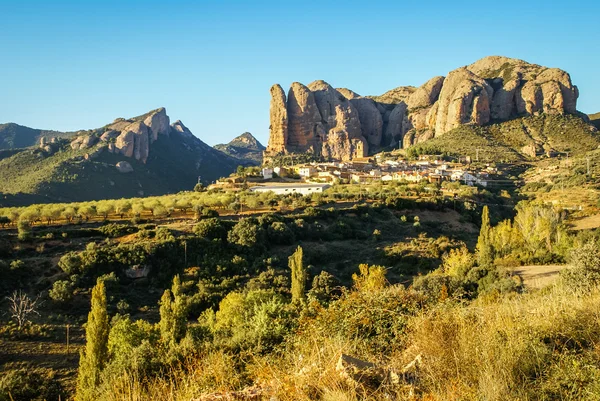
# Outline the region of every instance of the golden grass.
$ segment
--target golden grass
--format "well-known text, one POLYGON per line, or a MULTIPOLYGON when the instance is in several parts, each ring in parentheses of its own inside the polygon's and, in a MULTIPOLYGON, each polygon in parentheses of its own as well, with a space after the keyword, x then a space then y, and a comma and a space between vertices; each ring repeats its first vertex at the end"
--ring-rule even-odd
POLYGON ((105 391, 102 400, 209 400, 206 395, 217 392, 221 395, 250 386, 261 390, 263 399, 275 399, 283 401, 302 401, 306 400, 341 401, 397 399, 426 400, 600 400, 600 290, 584 296, 572 293, 558 285, 532 293, 479 299, 468 306, 451 302, 444 303, 411 319, 405 341, 387 355, 369 354, 361 342, 316 331, 305 330, 294 335, 276 352, 266 355, 254 354, 231 356, 222 351, 216 351, 159 377, 145 381, 132 377, 123 377, 109 392, 105 391), (346 381, 335 368, 341 353, 353 355, 376 363, 384 369, 399 371, 419 354, 422 358, 413 383, 405 382, 398 384, 385 383, 376 388, 346 381))

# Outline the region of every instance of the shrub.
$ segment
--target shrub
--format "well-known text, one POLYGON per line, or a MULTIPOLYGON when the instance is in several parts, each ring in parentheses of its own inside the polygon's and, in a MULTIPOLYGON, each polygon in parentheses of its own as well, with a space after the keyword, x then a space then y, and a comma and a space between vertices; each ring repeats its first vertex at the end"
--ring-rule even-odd
POLYGON ((80 254, 76 252, 69 252, 61 257, 57 265, 66 273, 71 275, 72 274, 81 273, 83 264, 80 254))
POLYGON ((225 228, 219 219, 215 218, 207 218, 209 219, 201 220, 194 228, 194 233, 200 237, 212 240, 215 239, 226 239, 227 232, 225 228))
POLYGON ((49 297, 56 302, 65 303, 69 301, 73 298, 73 285, 70 281, 64 280, 59 280, 54 283, 52 288, 49 292, 49 297))
POLYGON ((131 225, 123 224, 111 223, 98 228, 98 232, 99 231, 106 236, 111 238, 115 238, 134 233, 138 231, 137 227, 131 225))
POLYGON ((57 401, 60 399, 66 399, 62 386, 56 377, 54 371, 50 371, 34 370, 30 368, 23 368, 14 370, 5 370, 0 377, 0 401, 17 401, 40 400, 57 401))
POLYGON ((252 247, 264 245, 264 230, 260 227, 258 225, 255 219, 248 218, 244 218, 237 223, 228 234, 227 238, 230 243, 247 247, 252 247))
POLYGON ((293 244, 295 240, 295 236, 293 231, 283 222, 275 221, 269 227, 267 231, 269 241, 275 244, 283 244, 288 245, 293 244))
POLYGON ((561 271, 561 277, 564 284, 569 288, 576 291, 582 291, 587 292, 600 284, 600 246, 593 241, 589 241, 580 248, 572 251, 571 262, 570 261, 571 268, 561 271))

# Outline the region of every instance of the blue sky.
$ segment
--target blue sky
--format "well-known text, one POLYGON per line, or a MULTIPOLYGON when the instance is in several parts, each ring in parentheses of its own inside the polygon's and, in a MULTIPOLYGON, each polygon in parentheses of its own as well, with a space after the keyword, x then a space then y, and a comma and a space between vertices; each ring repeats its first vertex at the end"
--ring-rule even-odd
POLYGON ((118 117, 131 117, 161 106, 165 106, 173 122, 179 118, 200 138, 211 145, 229 140, 245 131, 251 132, 266 145, 268 134, 269 87, 279 82, 286 90, 294 80, 307 84, 316 79, 323 79, 336 87, 347 87, 362 95, 379 94, 401 85, 419 85, 435 75, 442 75, 487 55, 503 55, 566 70, 580 90, 578 109, 588 113, 600 111, 600 29, 598 23, 600 6, 597 2, 583 1, 558 4, 548 1, 459 2, 423 1, 266 2, 214 1, 0 1, 0 122, 14 122, 36 128, 70 130, 99 127, 118 117))

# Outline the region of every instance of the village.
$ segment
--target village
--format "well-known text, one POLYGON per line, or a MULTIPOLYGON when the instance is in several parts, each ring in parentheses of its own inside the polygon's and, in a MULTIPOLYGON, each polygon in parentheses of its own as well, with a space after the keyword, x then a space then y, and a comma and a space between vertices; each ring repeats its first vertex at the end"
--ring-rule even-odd
POLYGON ((277 194, 300 193, 305 195, 323 191, 335 184, 360 184, 401 182, 415 184, 423 183, 440 184, 445 181, 459 182, 464 185, 488 188, 497 183, 509 181, 499 169, 488 164, 472 163, 469 157, 456 163, 445 161, 440 158, 422 156, 418 160, 392 159, 379 155, 369 158, 359 158, 348 161, 336 162, 326 162, 290 163, 280 166, 266 166, 243 169, 229 177, 220 179, 208 189, 233 189, 245 187, 254 192, 264 192, 271 191, 277 194))

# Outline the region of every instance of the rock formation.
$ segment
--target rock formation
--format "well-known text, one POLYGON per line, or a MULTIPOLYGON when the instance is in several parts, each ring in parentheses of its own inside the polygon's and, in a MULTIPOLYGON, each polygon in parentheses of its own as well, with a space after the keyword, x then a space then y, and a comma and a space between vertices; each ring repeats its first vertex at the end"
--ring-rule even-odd
POLYGON ((270 91, 271 95, 270 110, 270 131, 268 147, 269 151, 273 153, 283 152, 287 148, 288 125, 288 118, 286 98, 285 92, 280 85, 276 84, 271 87, 270 91))
POLYGON ((572 84, 569 74, 556 68, 549 68, 506 57, 491 56, 450 72, 447 77, 434 77, 418 88, 407 86, 398 87, 378 96, 364 97, 346 88, 335 89, 323 81, 316 81, 306 86, 296 82, 291 86, 287 98, 282 88, 278 84, 271 87, 270 136, 266 156, 288 153, 312 152, 317 155, 344 160, 355 157, 361 157, 387 147, 407 147, 441 135, 464 124, 481 125, 539 113, 577 114, 576 105, 579 90, 572 84))

